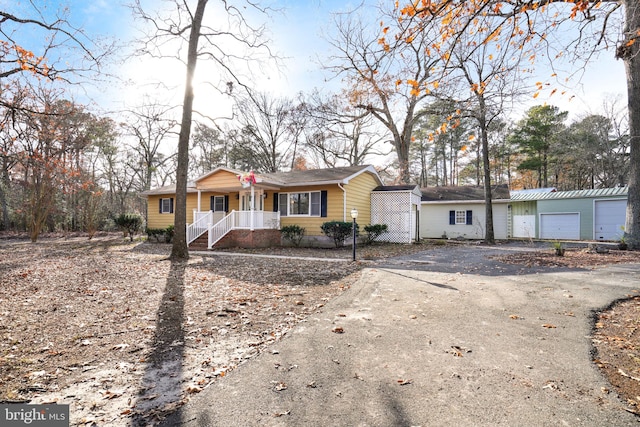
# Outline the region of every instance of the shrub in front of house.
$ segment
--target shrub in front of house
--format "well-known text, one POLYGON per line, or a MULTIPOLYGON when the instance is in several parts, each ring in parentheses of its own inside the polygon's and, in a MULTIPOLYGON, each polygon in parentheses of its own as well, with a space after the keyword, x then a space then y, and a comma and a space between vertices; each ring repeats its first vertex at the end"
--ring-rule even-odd
POLYGON ((150 242, 154 238, 156 242, 160 242, 160 236, 164 236, 164 231, 166 230, 159 228, 147 228, 146 230, 147 238, 150 242))
POLYGON ((131 241, 133 241, 133 237, 139 230, 142 224, 142 218, 140 215, 136 214, 125 213, 120 215, 114 219, 115 224, 122 230, 125 236, 129 236, 131 241))
POLYGON ((175 233, 174 230, 174 225, 170 225, 165 229, 164 230, 165 242, 167 243, 171 243, 175 233))
POLYGON ((306 232, 306 229, 297 225, 289 225, 281 227, 280 231, 284 240, 290 243, 294 246, 299 247, 302 240, 306 232))
MULTIPOLYGON (((353 223, 349 222, 335 221, 330 221, 322 224, 321 229, 324 235, 332 239, 336 248, 344 246, 345 239, 352 235, 353 227, 353 223)), ((358 235, 360 225, 356 224, 356 235, 358 235)))
POLYGON ((371 244, 379 237, 384 233, 388 232, 388 226, 385 224, 371 224, 364 227, 364 231, 367 233, 365 243, 367 244, 371 244))
POLYGON ((155 239, 156 242, 161 242, 169 243, 172 241, 174 234, 174 225, 170 225, 165 228, 146 228, 146 232, 148 240, 155 239))

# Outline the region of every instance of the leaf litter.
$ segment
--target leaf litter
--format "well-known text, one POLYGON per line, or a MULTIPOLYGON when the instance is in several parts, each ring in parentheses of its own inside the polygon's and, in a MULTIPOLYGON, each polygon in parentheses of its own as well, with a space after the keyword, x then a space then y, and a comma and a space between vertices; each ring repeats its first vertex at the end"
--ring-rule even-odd
MULTIPOLYGON (((324 250, 299 248, 244 249, 239 252, 285 255, 287 259, 252 258, 216 255, 206 257, 193 255, 180 277, 171 268, 168 245, 124 241, 121 236, 104 234, 90 241, 78 236, 45 238, 35 244, 22 240, 0 240, 0 377, 0 402, 72 403, 71 425, 153 425, 185 403, 188 399, 285 336, 289 330, 355 282, 364 263, 299 260, 294 257, 350 258, 350 248, 324 250), (175 306, 183 308, 178 337, 162 344, 155 335, 159 329, 158 318, 170 317, 175 306), (154 361, 154 346, 161 344, 169 360, 154 361), (177 282, 181 293, 163 301, 168 286, 177 282)), ((620 384, 619 378, 638 385, 640 358, 640 334, 628 333, 621 342, 611 338, 621 333, 608 330, 611 323, 623 323, 617 314, 622 311, 625 324, 639 315, 628 316, 628 309, 602 313, 594 342, 600 355, 598 364, 613 384, 635 406, 640 399, 640 390, 620 384), (604 345, 622 347, 622 352, 608 352, 604 345)), ((542 252, 528 252, 493 258, 508 264, 526 266, 590 268, 621 262, 638 262, 637 253, 588 254, 570 250, 565 257, 555 257, 542 252)), ((372 260, 428 250, 428 244, 414 245, 383 245, 362 248, 362 260, 372 260)), ((468 351, 463 347, 451 346, 450 354, 460 357, 468 351)), ((639 302, 632 300, 620 304, 636 307, 639 302)), ((308 387, 319 386, 313 381, 308 387)))
POLYGON ((34 244, 21 241, 0 241, 0 350, 0 400, 8 402, 65 403, 72 405, 71 425, 153 425, 212 383, 282 338, 299 322, 322 308, 327 301, 344 291, 357 279, 360 266, 351 263, 284 259, 274 263, 272 259, 228 256, 193 256, 181 272, 174 271, 168 258, 170 245, 124 241, 120 236, 109 235, 89 241, 85 238, 44 239, 34 244), (181 310, 176 335, 160 339, 156 333, 165 327, 159 319, 170 319, 181 310), (168 296, 170 287, 181 292, 168 296), (158 355, 157 347, 166 352, 158 355))

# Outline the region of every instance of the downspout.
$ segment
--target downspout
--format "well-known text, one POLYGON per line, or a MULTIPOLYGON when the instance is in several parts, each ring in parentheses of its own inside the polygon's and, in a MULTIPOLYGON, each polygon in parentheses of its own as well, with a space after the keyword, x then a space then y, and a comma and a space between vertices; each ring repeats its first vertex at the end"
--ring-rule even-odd
POLYGON ((346 222, 347 212, 346 204, 347 194, 345 189, 340 182, 339 184, 338 182, 338 186, 343 192, 343 222, 346 222))

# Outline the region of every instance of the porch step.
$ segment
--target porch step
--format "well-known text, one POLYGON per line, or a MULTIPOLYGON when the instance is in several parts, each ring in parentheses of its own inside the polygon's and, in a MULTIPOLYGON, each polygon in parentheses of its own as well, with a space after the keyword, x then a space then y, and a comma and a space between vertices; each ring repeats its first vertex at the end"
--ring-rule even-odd
POLYGON ((189 245, 189 250, 195 250, 199 251, 204 250, 208 250, 208 233, 205 233, 199 237, 190 244, 189 245))

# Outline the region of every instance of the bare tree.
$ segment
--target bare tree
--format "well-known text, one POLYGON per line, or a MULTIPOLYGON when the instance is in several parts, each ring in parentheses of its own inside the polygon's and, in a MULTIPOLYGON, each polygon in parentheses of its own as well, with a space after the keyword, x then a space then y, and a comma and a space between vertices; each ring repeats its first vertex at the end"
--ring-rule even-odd
POLYGON ((247 91, 246 95, 238 101, 235 115, 237 116, 240 132, 235 135, 239 137, 233 142, 237 145, 242 144, 251 159, 250 163, 253 169, 265 172, 276 172, 288 167, 295 160, 295 151, 300 133, 298 127, 293 120, 294 106, 290 99, 272 97, 269 93, 247 91))
POLYGON ((202 59, 216 65, 218 81, 213 80, 212 85, 222 93, 230 91, 233 87, 233 82, 243 85, 238 66, 256 61, 260 52, 270 53, 264 41, 264 27, 253 27, 246 18, 247 6, 263 14, 267 11, 251 1, 241 2, 225 1, 214 5, 215 9, 224 19, 205 20, 206 0, 189 1, 185 0, 174 0, 170 3, 174 10, 166 10, 159 14, 147 13, 139 0, 135 2, 133 8, 137 16, 150 26, 151 32, 143 41, 139 53, 161 58, 178 58, 186 67, 186 74, 177 155, 176 181, 175 234, 173 242, 171 257, 176 260, 188 259, 188 248, 186 238, 186 202, 189 156, 189 144, 192 124, 194 93, 193 82, 198 60, 202 59), (185 57, 182 49, 187 46, 185 57))
POLYGON ((203 174, 219 166, 227 166, 228 149, 226 139, 220 130, 197 122, 196 126, 192 139, 190 164, 192 164, 191 173, 193 177, 203 174))
POLYGON ((164 164, 169 163, 175 154, 166 155, 161 151, 163 142, 166 150, 167 142, 175 135, 176 121, 170 116, 174 107, 163 105, 158 102, 145 102, 144 104, 128 112, 128 116, 122 123, 123 132, 132 137, 133 141, 130 145, 130 151, 133 155, 126 161, 130 170, 137 178, 138 191, 149 190, 158 171, 164 164))
MULTIPOLYGON (((518 71, 522 66, 522 57, 535 55, 535 44, 529 49, 524 50, 526 35, 515 36, 516 29, 505 29, 506 38, 500 34, 493 35, 501 47, 497 50, 494 46, 485 43, 478 45, 475 37, 464 33, 459 36, 457 48, 449 53, 444 77, 449 81, 447 89, 455 97, 459 110, 450 114, 468 117, 474 121, 477 129, 479 142, 477 159, 482 161, 482 167, 477 167, 478 175, 482 169, 482 180, 484 184, 485 206, 485 244, 495 244, 493 222, 491 168, 489 144, 489 133, 494 123, 502 118, 509 110, 509 106, 528 92, 522 89, 523 85, 518 71), (460 99, 460 93, 469 93, 468 97, 460 99)), ((478 17, 480 27, 492 27, 493 17, 478 17)))
POLYGON ((396 27, 372 28, 364 24, 355 13, 347 15, 339 15, 336 19, 336 36, 331 43, 337 52, 327 68, 348 83, 349 99, 353 106, 374 116, 388 131, 397 156, 400 182, 410 183, 409 160, 412 133, 417 120, 425 111, 420 109, 420 105, 429 95, 429 90, 433 88, 432 70, 440 63, 440 57, 429 53, 434 40, 431 31, 417 32, 411 35, 412 43, 405 43, 401 36, 388 42, 386 40, 387 34, 403 34, 406 29, 403 22, 390 20, 396 27))
POLYGON ((41 5, 37 2, 26 2, 15 8, 15 12, 0 10, 0 33, 3 39, 0 45, 0 80, 4 86, 0 97, 0 105, 8 109, 25 108, 24 105, 13 103, 8 83, 20 81, 25 82, 34 78, 47 81, 51 84, 93 84, 101 74, 104 64, 115 49, 115 44, 102 37, 87 34, 82 28, 74 26, 69 19, 70 12, 68 8, 60 7, 56 9, 47 5, 41 5))
POLYGON ((308 125, 305 131, 306 137, 306 146, 309 150, 309 155, 317 158, 316 163, 325 166, 333 167, 344 164, 349 165, 362 165, 371 157, 376 156, 385 157, 391 150, 390 146, 386 151, 385 142, 390 142, 384 133, 374 125, 378 123, 369 113, 357 110, 346 101, 348 95, 344 93, 324 97, 316 91, 311 97, 306 106, 308 118, 308 125))

